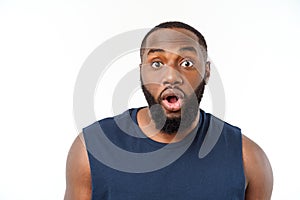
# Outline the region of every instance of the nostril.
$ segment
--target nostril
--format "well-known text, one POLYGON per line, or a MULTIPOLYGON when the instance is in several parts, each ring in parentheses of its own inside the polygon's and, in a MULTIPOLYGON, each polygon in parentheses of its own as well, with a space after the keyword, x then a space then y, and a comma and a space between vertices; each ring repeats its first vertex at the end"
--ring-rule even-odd
POLYGON ((172 82, 168 81, 164 81, 163 84, 166 85, 180 85, 184 82, 180 80, 172 82))

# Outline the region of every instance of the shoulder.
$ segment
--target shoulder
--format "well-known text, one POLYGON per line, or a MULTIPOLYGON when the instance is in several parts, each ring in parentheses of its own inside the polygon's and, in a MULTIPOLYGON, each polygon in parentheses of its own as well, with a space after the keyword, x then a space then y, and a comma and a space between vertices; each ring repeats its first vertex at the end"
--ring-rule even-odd
POLYGON ((94 129, 100 126, 105 128, 108 127, 113 126, 111 127, 123 125, 133 121, 133 118, 136 117, 137 110, 140 108, 130 108, 132 109, 127 109, 127 110, 119 114, 117 114, 113 116, 103 118, 83 128, 83 134, 84 134, 86 130, 93 129, 94 129), (134 115, 133 117, 132 119, 132 115, 134 115))
POLYGON ((272 191, 273 185, 273 175, 271 166, 269 161, 265 153, 262 148, 250 139, 244 135, 242 135, 242 145, 243 159, 244 167, 246 182, 246 199, 270 199, 272 191))
POLYGON ((76 138, 73 143, 69 151, 67 160, 66 169, 66 185, 65 200, 74 199, 90 199, 91 191, 91 180, 90 169, 87 152, 85 147, 84 136, 80 133, 76 138))

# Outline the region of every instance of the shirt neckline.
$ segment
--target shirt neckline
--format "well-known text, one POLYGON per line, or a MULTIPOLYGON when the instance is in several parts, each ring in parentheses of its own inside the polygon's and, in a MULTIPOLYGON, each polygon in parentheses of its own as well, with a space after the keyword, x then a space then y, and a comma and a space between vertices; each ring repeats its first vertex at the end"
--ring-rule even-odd
POLYGON ((139 137, 142 138, 143 138, 144 141, 149 144, 160 148, 164 147, 165 148, 176 148, 180 147, 189 143, 191 144, 195 139, 198 133, 199 135, 200 133, 200 128, 203 122, 202 118, 202 113, 200 112, 199 120, 197 126, 185 137, 181 140, 177 142, 171 143, 164 143, 156 141, 146 136, 139 126, 137 119, 137 112, 141 109, 146 107, 141 107, 139 108, 135 108, 131 109, 130 116, 135 124, 137 125, 135 127, 134 125, 134 130, 139 137))

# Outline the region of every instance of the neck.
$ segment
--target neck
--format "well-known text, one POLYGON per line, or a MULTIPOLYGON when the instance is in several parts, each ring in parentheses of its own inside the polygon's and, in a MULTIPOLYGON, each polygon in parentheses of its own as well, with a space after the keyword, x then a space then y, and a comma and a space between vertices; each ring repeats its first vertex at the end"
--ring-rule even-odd
POLYGON ((148 107, 139 110, 137 114, 137 118, 138 124, 141 129, 146 136, 155 141, 163 143, 171 143, 178 142, 185 138, 197 125, 199 121, 199 117, 200 115, 199 110, 196 117, 194 121, 192 122, 190 127, 180 132, 177 132, 173 134, 167 134, 157 129, 156 128, 155 124, 151 117, 150 111, 148 107))

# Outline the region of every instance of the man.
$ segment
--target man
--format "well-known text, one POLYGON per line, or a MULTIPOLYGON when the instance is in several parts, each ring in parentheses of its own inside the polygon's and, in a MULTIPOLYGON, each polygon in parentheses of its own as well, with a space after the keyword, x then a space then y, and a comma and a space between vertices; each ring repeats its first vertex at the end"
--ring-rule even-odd
POLYGON ((199 106, 205 87, 210 75, 210 64, 207 60, 207 46, 204 38, 195 28, 180 22, 167 22, 154 27, 145 37, 140 48, 141 62, 140 66, 141 86, 149 107, 131 109, 115 117, 101 120, 83 129, 82 133, 76 138, 70 150, 67 161, 67 184, 65 196, 65 200, 88 199, 202 199, 271 199, 273 180, 272 171, 269 161, 261 148, 247 137, 241 134, 240 129, 222 121, 200 109, 199 106), (200 154, 204 145, 212 148, 204 155, 200 154), (112 148, 110 144, 113 144, 119 148, 112 148))

